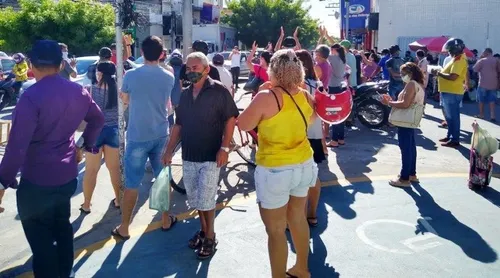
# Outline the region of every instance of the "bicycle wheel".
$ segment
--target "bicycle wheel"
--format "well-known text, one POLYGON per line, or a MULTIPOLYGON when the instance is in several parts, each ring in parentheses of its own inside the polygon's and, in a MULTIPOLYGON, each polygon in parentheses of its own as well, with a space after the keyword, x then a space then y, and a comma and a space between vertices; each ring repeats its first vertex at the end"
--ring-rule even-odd
POLYGON ((174 156, 172 160, 171 167, 171 174, 170 172, 171 177, 170 184, 173 189, 179 193, 184 194, 186 194, 186 192, 182 177, 183 172, 182 171, 182 156, 181 156, 179 151, 181 150, 181 142, 179 141, 174 150, 174 156), (177 152, 178 153, 180 154, 176 156, 177 152))
POLYGON ((240 157, 246 162, 253 166, 256 166, 256 154, 258 146, 257 145, 257 138, 251 133, 240 130, 238 126, 236 126, 234 132, 232 142, 232 150, 237 152, 240 157))

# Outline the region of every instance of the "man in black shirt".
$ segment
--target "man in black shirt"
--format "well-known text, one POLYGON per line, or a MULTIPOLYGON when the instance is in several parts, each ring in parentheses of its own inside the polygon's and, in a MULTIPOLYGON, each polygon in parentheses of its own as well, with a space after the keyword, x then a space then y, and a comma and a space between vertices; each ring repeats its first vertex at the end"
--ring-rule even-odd
POLYGON ((171 133, 170 139, 165 150, 163 161, 165 165, 170 165, 175 147, 180 139, 182 143, 183 179, 190 207, 197 209, 200 216, 201 229, 189 241, 189 248, 198 249, 198 258, 205 259, 213 255, 217 242, 215 237, 214 226, 216 199, 221 167, 227 164, 231 141, 237 117, 239 113, 235 103, 228 89, 220 82, 209 77, 209 60, 202 52, 193 52, 187 57, 186 66, 186 77, 192 84, 181 93, 179 105, 176 109, 176 121, 171 133))
MULTIPOLYGON (((204 54, 205 56, 208 55, 208 44, 205 42, 200 40, 196 40, 192 45, 192 49, 193 53, 196 52, 200 52, 204 54)), ((186 64, 184 64, 181 68, 180 75, 180 79, 183 85, 183 87, 185 87, 189 85, 189 81, 186 74, 186 64)), ((219 73, 217 69, 217 68, 212 65, 209 65, 210 69, 209 73, 208 74, 210 78, 214 80, 221 81, 219 73)))

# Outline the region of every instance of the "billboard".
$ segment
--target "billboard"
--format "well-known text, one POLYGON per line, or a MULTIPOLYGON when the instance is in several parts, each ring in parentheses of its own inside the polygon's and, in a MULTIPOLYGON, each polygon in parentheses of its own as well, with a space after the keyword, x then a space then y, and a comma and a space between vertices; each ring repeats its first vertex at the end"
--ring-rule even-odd
MULTIPOLYGON (((370 14, 371 6, 370 8, 371 0, 350 0, 349 15, 349 29, 366 29, 366 20, 370 14)), ((344 30, 346 26, 346 16, 345 18, 346 13, 345 0, 341 0, 341 9, 342 29, 344 30)))

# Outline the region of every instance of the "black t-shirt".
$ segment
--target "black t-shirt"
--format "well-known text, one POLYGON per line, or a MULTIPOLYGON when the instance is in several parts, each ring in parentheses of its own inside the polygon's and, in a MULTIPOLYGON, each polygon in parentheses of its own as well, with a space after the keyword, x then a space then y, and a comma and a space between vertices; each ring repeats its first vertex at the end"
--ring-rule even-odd
POLYGON ((219 81, 208 78, 195 101, 193 97, 192 85, 182 91, 179 105, 176 109, 176 124, 182 126, 181 130, 182 152, 182 159, 186 161, 197 162, 216 161, 216 155, 221 147, 223 134, 225 129, 225 125, 228 119, 239 116, 238 109, 228 89, 219 81))
MULTIPOLYGON (((214 80, 221 81, 219 73, 217 69, 217 68, 212 65, 210 65, 209 77, 214 80)), ((189 81, 187 81, 186 70, 186 66, 187 65, 183 64, 180 71, 180 80, 183 80, 183 85, 184 87, 189 86, 189 81)))

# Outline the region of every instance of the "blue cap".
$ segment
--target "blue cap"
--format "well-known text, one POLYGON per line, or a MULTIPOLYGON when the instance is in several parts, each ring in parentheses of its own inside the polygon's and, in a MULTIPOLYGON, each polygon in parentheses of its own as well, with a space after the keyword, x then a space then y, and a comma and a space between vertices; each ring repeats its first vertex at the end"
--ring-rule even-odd
POLYGON ((36 65, 40 65, 55 66, 60 65, 63 59, 61 49, 59 45, 56 41, 50 40, 39 40, 34 43, 32 50, 29 52, 28 56, 32 64, 36 65))

